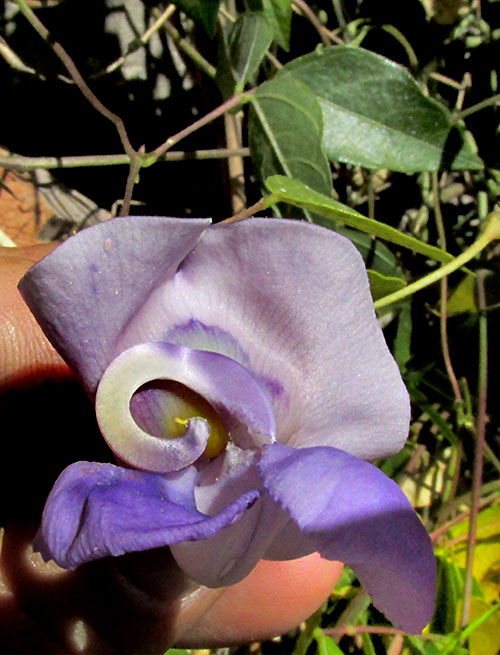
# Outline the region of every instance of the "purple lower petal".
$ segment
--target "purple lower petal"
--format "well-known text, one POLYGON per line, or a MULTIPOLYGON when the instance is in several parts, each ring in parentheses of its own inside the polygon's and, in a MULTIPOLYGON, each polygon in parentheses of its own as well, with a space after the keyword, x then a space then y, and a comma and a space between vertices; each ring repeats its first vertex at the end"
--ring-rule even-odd
POLYGON ((120 468, 116 465, 85 462, 78 462, 65 469, 56 482, 47 500, 40 528, 35 541, 35 549, 41 553, 45 560, 52 559, 61 567, 72 569, 83 563, 100 558, 165 546, 181 541, 207 539, 238 519, 259 497, 259 491, 249 491, 211 517, 199 512, 195 505, 194 488, 199 476, 193 466, 168 476, 120 468))
POLYGON ((167 472, 181 469, 195 461, 203 452, 208 434, 203 432, 202 425, 195 425, 200 419, 191 419, 192 429, 185 436, 178 438, 162 438, 145 432, 133 418, 130 407, 132 396, 139 387, 155 380, 171 380, 181 383, 201 396, 217 410, 232 441, 242 448, 250 448, 274 441, 275 437, 274 417, 268 395, 255 378, 246 368, 228 357, 215 353, 160 342, 143 344, 130 348, 117 357, 106 370, 99 385, 96 398, 96 414, 102 434, 114 452, 120 459, 137 468, 159 472, 167 472))
POLYGON ((342 451, 329 447, 296 449, 276 443, 265 447, 259 466, 261 478, 265 489, 292 517, 324 558, 343 561, 352 567, 371 596, 374 603, 397 627, 409 632, 420 632, 432 617, 435 599, 435 561, 429 537, 411 505, 397 485, 374 466, 342 451))

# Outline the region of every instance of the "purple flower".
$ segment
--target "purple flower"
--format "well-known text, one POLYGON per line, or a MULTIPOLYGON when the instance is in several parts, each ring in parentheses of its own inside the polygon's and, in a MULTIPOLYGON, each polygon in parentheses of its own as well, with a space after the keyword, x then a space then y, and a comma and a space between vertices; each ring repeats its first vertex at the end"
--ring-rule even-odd
POLYGON ((376 320, 363 261, 349 240, 317 226, 288 220, 260 219, 210 226, 210 221, 136 216, 102 223, 73 237, 28 272, 19 288, 45 333, 80 378, 95 405, 101 431, 121 466, 77 461, 62 472, 47 501, 35 546, 45 557, 68 569, 97 558, 169 545, 177 562, 191 578, 211 588, 237 583, 262 559, 291 560, 319 550, 324 558, 344 561, 352 567, 376 604, 396 626, 413 633, 422 629, 432 616, 435 590, 435 564, 429 537, 400 488, 367 461, 397 452, 406 440, 409 418, 408 394, 376 320))

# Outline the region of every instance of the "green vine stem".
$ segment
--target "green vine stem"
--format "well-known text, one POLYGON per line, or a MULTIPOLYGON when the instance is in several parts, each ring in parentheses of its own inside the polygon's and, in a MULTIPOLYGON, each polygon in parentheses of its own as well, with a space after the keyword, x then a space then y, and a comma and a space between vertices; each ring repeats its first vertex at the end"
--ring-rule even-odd
POLYGON ((146 161, 145 166, 156 162, 157 159, 163 157, 167 151, 183 139, 227 112, 241 104, 247 103, 255 90, 250 90, 237 94, 208 113, 204 116, 193 123, 176 134, 168 138, 163 144, 159 146, 153 151, 144 155, 146 161))
POLYGON ((478 103, 468 108, 457 113, 454 117, 457 119, 463 119, 485 108, 497 105, 500 101, 500 94, 497 94, 478 103))
MULTIPOLYGON (((462 405, 462 398, 459 386, 452 363, 448 341, 447 322, 448 277, 444 276, 441 280, 440 299, 440 332, 442 353, 445 366, 455 397, 456 403, 462 405)), ((444 251, 447 247, 446 236, 439 198, 439 187, 438 174, 435 170, 432 175, 433 198, 434 212, 439 241, 439 247, 444 251)))
MULTIPOLYGON (((77 168, 124 165, 130 165, 132 159, 126 154, 94 155, 51 157, 31 157, 14 154, 0 156, 0 167, 13 170, 28 171, 38 169, 48 169, 77 168)), ((202 149, 194 151, 168 151, 156 161, 167 161, 204 160, 225 159, 233 157, 249 157, 249 148, 243 147, 234 149, 227 148, 211 149, 202 149)))
POLYGON ((469 624, 471 599, 473 579, 473 568, 477 528, 477 521, 481 499, 481 492, 485 439, 487 404, 488 358, 487 323, 487 307, 484 283, 486 271, 480 270, 477 274, 477 281, 479 312, 479 352, 478 375, 478 408, 472 485, 470 518, 466 560, 464 588, 464 597, 461 621, 462 629, 469 624))
POLYGON ((165 30, 171 37, 177 47, 181 50, 207 75, 211 78, 214 79, 216 75, 216 68, 205 59, 191 44, 187 39, 183 38, 176 28, 168 21, 163 26, 165 30))
POLYGON ((422 278, 398 291, 381 298, 374 303, 375 309, 379 309, 403 299, 415 293, 440 280, 444 277, 459 269, 476 256, 492 241, 500 238, 500 210, 496 210, 490 214, 487 220, 483 231, 474 243, 458 257, 422 278))
POLYGON ((125 191, 119 215, 122 216, 127 216, 130 212, 130 207, 132 202, 133 190, 136 183, 137 183, 142 161, 142 157, 145 151, 145 147, 143 144, 139 149, 135 157, 130 161, 129 172, 127 179, 125 191))

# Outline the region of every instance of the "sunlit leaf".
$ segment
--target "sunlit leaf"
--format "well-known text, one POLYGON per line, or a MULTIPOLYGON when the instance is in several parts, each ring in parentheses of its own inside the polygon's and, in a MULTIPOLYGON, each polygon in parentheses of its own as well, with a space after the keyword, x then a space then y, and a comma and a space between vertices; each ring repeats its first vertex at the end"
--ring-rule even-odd
POLYGON ((422 242, 392 227, 373 219, 368 218, 351 208, 309 188, 297 179, 291 179, 278 175, 266 179, 266 186, 275 198, 306 209, 328 219, 326 222, 320 219, 314 221, 335 229, 335 224, 330 221, 338 221, 362 231, 432 258, 441 262, 449 262, 454 258, 448 253, 438 248, 422 242))
POLYGON ((466 276, 453 291, 447 303, 447 315, 453 315, 468 312, 478 313, 476 297, 476 283, 473 277, 469 276, 466 276))
POLYGON ((336 226, 336 231, 345 236, 357 247, 363 257, 367 268, 377 272, 385 277, 399 278, 400 280, 405 281, 404 273, 398 261, 395 256, 387 246, 370 235, 359 231, 341 226, 336 226))
POLYGON ((204 27, 210 36, 214 36, 217 20, 217 15, 220 3, 221 0, 175 0, 174 4, 175 4, 198 24, 204 27))
POLYGON ((235 93, 241 91, 257 70, 265 53, 272 42, 273 34, 270 26, 262 12, 246 12, 239 16, 235 23, 226 27, 220 40, 220 51, 216 79, 225 97, 229 97, 235 93))
POLYGON ((437 556, 437 587, 436 610, 430 626, 430 631, 440 634, 447 634, 455 631, 457 627, 457 621, 458 611, 463 595, 463 583, 461 573, 455 564, 443 557, 437 556))
MULTIPOLYGON (((474 576, 480 583, 486 601, 496 601, 500 596, 500 506, 493 506, 484 509, 479 512, 473 571, 474 576)), ((465 566, 467 546, 468 519, 450 529, 450 538, 454 541, 461 537, 464 538, 447 549, 447 557, 458 566, 465 566)))
MULTIPOLYGON (((500 649, 500 612, 495 612, 469 635, 469 651, 470 655, 496 655, 500 649)), ((480 599, 471 597, 470 618, 471 622, 479 618, 486 612, 491 609, 490 605, 480 599)))
POLYGON ((275 41, 284 49, 288 52, 290 43, 290 34, 292 14, 292 5, 291 0, 262 0, 262 4, 266 18, 272 29, 275 41))
POLYGON ((411 358, 412 318, 411 311, 411 303, 405 303, 398 315, 398 319, 396 335, 393 344, 393 355, 403 375, 406 372, 408 364, 411 358))
POLYGON ((344 655, 344 653, 331 638, 327 635, 318 627, 314 630, 313 634, 318 646, 318 655, 344 655))
POLYGON ((406 69, 390 60, 364 49, 346 46, 335 46, 294 59, 283 68, 299 77, 319 98, 324 117, 324 147, 329 158, 359 165, 372 169, 386 168, 391 170, 409 173, 446 169, 465 169, 476 170, 482 168, 482 161, 464 141, 458 129, 453 126, 448 111, 441 104, 425 96, 414 79, 406 69))
POLYGON ((368 269, 368 275, 372 296, 374 301, 399 290, 406 285, 405 281, 400 278, 385 276, 374 270, 368 269))
POLYGON ((249 115, 249 146, 254 168, 262 184, 271 176, 277 174, 302 180, 312 188, 328 197, 333 192, 329 165, 321 145, 322 131, 322 119, 321 110, 315 97, 301 81, 289 75, 283 75, 261 85, 252 97, 249 115))

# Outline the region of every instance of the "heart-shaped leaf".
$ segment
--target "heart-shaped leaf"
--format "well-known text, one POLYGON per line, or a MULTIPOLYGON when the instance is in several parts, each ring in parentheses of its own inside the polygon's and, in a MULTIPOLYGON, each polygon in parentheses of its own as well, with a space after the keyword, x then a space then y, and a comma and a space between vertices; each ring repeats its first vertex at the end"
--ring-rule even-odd
POLYGON ((302 80, 320 100, 324 118, 324 145, 328 158, 360 165, 372 169, 384 168, 407 173, 445 169, 463 169, 476 170, 482 168, 482 162, 466 143, 457 127, 453 126, 448 111, 439 103, 425 96, 414 79, 406 69, 390 60, 367 50, 348 46, 334 46, 293 60, 282 69, 292 73, 302 80))
MULTIPOLYGON (((332 192, 332 185, 330 168, 322 147, 322 133, 323 127, 321 110, 315 96, 301 81, 290 75, 281 75, 261 85, 251 97, 251 103, 249 115, 249 147, 255 171, 262 184, 271 176, 277 174, 302 180, 313 189, 329 197, 332 192)), ((302 218, 306 217, 310 219, 308 207, 304 207, 305 211, 295 215, 302 218)), ((287 210, 286 215, 290 217, 294 215, 287 210)))

